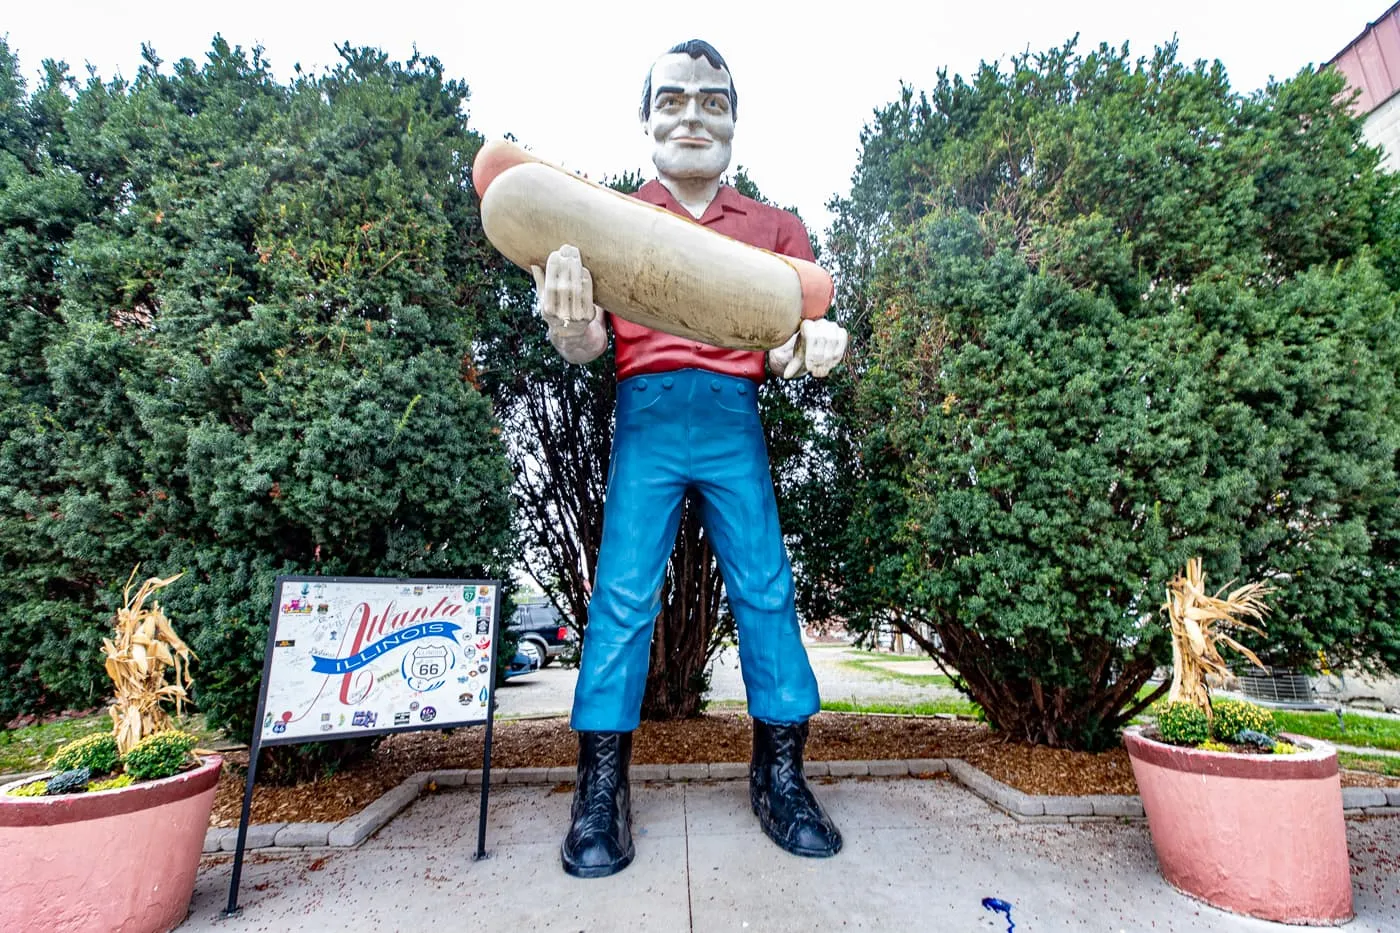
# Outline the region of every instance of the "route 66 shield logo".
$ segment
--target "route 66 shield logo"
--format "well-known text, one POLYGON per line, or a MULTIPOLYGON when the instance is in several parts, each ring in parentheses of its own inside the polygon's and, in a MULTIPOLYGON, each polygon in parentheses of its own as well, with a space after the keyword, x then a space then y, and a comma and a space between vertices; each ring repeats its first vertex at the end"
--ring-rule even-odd
POLYGON ((445 645, 439 643, 415 646, 405 658, 401 667, 401 671, 409 687, 418 693, 433 690, 443 685, 448 671, 455 667, 456 660, 453 652, 445 645))

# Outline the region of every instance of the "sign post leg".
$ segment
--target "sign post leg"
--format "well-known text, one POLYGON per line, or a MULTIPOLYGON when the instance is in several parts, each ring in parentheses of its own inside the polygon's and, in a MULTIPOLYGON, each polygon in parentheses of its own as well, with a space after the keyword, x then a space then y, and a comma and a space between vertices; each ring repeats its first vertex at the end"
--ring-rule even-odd
MULTIPOLYGON (((487 858, 485 847, 491 764, 494 718, 497 702, 495 684, 495 669, 490 672, 492 683, 486 726, 484 748, 477 850, 473 859, 480 860, 487 858)), ((499 585, 496 591, 491 629, 493 651, 500 652, 501 606, 501 598, 499 585)))
POLYGON ((255 721, 254 733, 251 744, 247 777, 241 811, 227 907, 224 912, 224 916, 234 916, 241 910, 237 902, 253 793, 260 747, 259 720, 255 721))
POLYGON ((484 751, 477 850, 474 857, 476 861, 487 857, 485 846, 490 778, 492 738, 495 700, 493 695, 491 708, 488 714, 484 751))

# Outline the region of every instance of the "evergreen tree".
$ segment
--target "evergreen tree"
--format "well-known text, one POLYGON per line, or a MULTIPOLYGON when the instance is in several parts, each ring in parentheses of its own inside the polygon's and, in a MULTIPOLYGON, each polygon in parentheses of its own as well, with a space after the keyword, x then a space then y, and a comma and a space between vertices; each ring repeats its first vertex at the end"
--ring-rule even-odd
MULTIPOLYGON (((342 63, 322 75, 279 85, 257 49, 249 54, 216 39, 204 64, 183 60, 166 71, 152 51, 132 83, 93 81, 74 91, 59 67, 25 106, 32 142, 28 164, 6 177, 0 204, 42 202, 12 194, 17 184, 47 183, 72 194, 50 207, 24 297, 47 327, 31 347, 8 329, 1 353, 29 358, 34 386, 4 385, 28 406, 6 406, 7 431, 0 457, 0 522, 24 532, 5 541, 4 561, 23 570, 29 603, 4 604, 6 630, 33 632, 24 644, 7 644, 6 673, 32 702, 93 703, 102 695, 100 663, 85 659, 134 563, 146 573, 188 573, 163 600, 200 656, 195 693, 202 710, 236 736, 250 730, 274 580, 278 574, 505 577, 514 555, 509 468, 489 401, 471 384, 473 341, 484 319, 495 313, 494 255, 484 243, 465 173, 479 144, 463 113, 468 91, 429 57, 396 63, 372 49, 341 48, 342 63)), ((7 223, 6 249, 22 249, 7 223)))
POLYGON ((1072 43, 1050 53, 1016 58, 1008 72, 985 64, 969 82, 943 76, 931 94, 904 93, 867 128, 852 196, 841 202, 832 247, 843 274, 842 309, 858 341, 869 339, 827 448, 859 455, 837 498, 852 510, 829 555, 805 551, 841 589, 832 610, 860 626, 893 621, 946 664, 995 727, 1017 738, 1067 747, 1102 747, 1145 702, 1137 694, 1168 654, 1158 611, 1166 582, 1192 555, 1204 556, 1209 580, 1266 579, 1278 588, 1261 653, 1275 664, 1306 665, 1323 649, 1334 663, 1400 664, 1396 608, 1397 317, 1386 257, 1393 254, 1394 190, 1342 100, 1339 75, 1309 70, 1250 96, 1233 93, 1219 64, 1182 65, 1170 45, 1134 63, 1125 48, 1078 53, 1072 43))

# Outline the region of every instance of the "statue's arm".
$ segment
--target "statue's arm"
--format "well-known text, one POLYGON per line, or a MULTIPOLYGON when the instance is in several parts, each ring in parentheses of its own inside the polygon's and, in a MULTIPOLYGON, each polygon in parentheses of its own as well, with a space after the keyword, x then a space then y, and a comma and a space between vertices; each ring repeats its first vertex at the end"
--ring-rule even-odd
MULTIPOLYGON (((827 376, 844 357, 848 341, 847 332, 835 322, 819 319, 808 319, 802 321, 798 332, 783 344, 769 351, 767 355, 768 370, 774 375, 786 379, 796 378, 807 373, 819 378, 827 376)), ((775 252, 814 263, 815 258, 806 228, 795 215, 786 214, 779 230, 775 252)))

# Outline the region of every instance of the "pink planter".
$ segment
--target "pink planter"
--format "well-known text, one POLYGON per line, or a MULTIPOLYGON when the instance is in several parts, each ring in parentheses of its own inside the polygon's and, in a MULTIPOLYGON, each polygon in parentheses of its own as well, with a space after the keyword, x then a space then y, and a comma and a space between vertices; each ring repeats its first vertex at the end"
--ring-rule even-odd
POLYGON ((1309 739, 1291 739, 1307 749, 1288 756, 1218 753, 1174 746, 1144 738, 1136 726, 1123 733, 1163 876, 1179 890, 1223 909, 1278 922, 1315 925, 1342 924, 1353 917, 1349 861, 1336 754, 1331 746, 1309 739))
POLYGON ((181 923, 187 915, 222 760, 210 755, 199 767, 169 778, 107 791, 52 797, 11 797, 0 791, 0 931, 41 930, 51 933, 165 933, 181 923))

